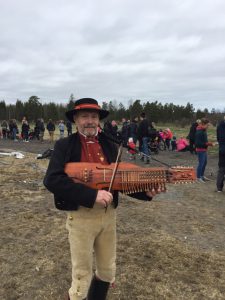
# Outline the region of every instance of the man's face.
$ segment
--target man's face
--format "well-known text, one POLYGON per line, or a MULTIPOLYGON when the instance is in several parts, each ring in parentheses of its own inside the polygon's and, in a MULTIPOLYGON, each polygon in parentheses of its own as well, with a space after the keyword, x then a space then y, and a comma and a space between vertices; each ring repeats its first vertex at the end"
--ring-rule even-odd
POLYGON ((77 127, 78 131, 88 137, 91 137, 96 135, 97 134, 97 130, 99 123, 99 116, 98 112, 94 111, 89 111, 84 110, 77 112, 74 116, 74 120, 77 127))

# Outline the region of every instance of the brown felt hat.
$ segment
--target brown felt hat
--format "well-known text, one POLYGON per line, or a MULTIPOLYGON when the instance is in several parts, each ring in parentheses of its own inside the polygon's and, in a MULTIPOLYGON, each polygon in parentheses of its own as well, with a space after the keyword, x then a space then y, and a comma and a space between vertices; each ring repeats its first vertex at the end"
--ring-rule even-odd
POLYGON ((66 112, 66 116, 69 121, 74 122, 74 120, 73 118, 75 113, 82 110, 94 110, 98 112, 100 120, 101 120, 107 117, 109 113, 109 111, 101 109, 101 108, 96 100, 91 98, 84 98, 77 100, 75 103, 74 109, 66 112))

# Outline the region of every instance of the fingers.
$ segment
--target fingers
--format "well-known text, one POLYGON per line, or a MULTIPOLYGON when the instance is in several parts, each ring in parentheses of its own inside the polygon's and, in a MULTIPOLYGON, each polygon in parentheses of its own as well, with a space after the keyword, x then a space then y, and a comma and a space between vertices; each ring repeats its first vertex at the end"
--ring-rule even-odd
POLYGON ((146 195, 149 197, 153 197, 158 194, 162 192, 165 192, 167 190, 159 188, 155 189, 154 188, 151 190, 146 192, 146 195))
POLYGON ((106 207, 111 204, 113 200, 113 196, 110 192, 103 190, 99 190, 97 194, 96 200, 97 201, 95 202, 100 204, 104 207, 106 207))

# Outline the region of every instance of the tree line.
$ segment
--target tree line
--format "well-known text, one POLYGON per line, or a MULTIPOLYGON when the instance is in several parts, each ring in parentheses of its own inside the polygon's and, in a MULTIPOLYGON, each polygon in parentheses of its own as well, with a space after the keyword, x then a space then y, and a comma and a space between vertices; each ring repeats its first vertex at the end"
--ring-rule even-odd
MULTIPOLYGON (((204 110, 198 109, 196 112, 193 105, 188 102, 186 106, 182 105, 177 105, 170 103, 163 104, 157 101, 141 103, 141 100, 137 100, 133 101, 130 101, 127 107, 122 103, 117 104, 117 101, 102 102, 102 108, 110 111, 108 119, 111 120, 121 121, 122 117, 130 120, 137 116, 140 116, 141 112, 145 112, 148 119, 156 123, 177 123, 185 126, 194 120, 204 117, 209 118, 212 123, 216 124, 222 118, 223 112, 213 109, 209 112, 207 108, 203 109, 204 110)), ((15 119, 19 122, 25 116, 31 122, 35 121, 39 118, 43 118, 45 122, 52 118, 53 121, 64 120, 65 118, 65 112, 68 110, 73 109, 75 100, 75 99, 72 93, 66 104, 59 104, 52 102, 42 104, 40 98, 37 96, 31 96, 27 101, 23 102, 18 99, 15 104, 11 104, 7 105, 4 100, 0 101, 0 120, 6 120, 15 119)))

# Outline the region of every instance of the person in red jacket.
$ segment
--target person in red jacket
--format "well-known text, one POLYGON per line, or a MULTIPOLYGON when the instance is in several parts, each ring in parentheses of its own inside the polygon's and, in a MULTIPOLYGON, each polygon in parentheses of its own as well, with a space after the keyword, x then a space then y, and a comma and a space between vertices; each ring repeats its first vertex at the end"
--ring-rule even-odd
POLYGON ((171 140, 173 136, 173 135, 170 129, 168 128, 164 130, 163 133, 163 138, 165 145, 168 150, 170 150, 171 144, 171 140))
POLYGON ((130 154, 130 160, 135 160, 136 158, 136 153, 135 149, 136 151, 136 146, 134 142, 132 137, 131 136, 128 140, 128 143, 127 144, 129 148, 128 147, 128 151, 130 154))

